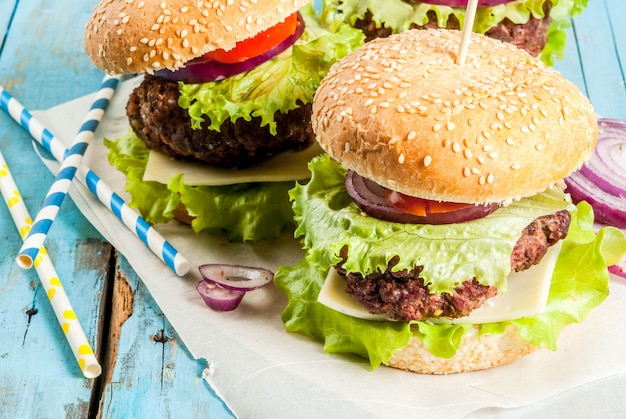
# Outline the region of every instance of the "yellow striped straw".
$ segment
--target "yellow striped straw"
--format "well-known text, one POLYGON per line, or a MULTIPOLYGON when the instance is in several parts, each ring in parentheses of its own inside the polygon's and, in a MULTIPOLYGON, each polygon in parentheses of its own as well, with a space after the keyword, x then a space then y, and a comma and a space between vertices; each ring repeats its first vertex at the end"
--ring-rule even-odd
MULTIPOLYGON (((84 376, 89 379, 98 377, 102 371, 101 367, 73 309, 55 269, 44 247, 42 246, 34 262, 35 268, 61 327, 72 351, 84 376)), ((23 240, 28 234, 33 223, 4 157, 0 150, 0 190, 20 235, 23 240)))

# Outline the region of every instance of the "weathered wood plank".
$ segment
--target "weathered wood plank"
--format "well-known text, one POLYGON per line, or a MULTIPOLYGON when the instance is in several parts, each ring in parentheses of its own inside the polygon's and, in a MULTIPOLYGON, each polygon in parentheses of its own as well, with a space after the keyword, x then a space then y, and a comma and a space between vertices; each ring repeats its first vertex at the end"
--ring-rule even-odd
POLYGON ((588 7, 579 17, 574 20, 574 29, 581 59, 587 93, 597 113, 602 116, 607 117, 626 119, 626 92, 623 69, 620 69, 620 58, 614 44, 621 32, 622 40, 624 35, 624 30, 618 28, 624 24, 619 20, 624 18, 624 6, 616 4, 619 2, 604 2, 604 8, 602 2, 596 1, 593 7, 588 7), (614 19, 616 25, 608 25, 609 19, 614 19), (613 15, 613 13, 622 13, 613 15))
MULTIPOLYGON (((0 403, 3 415, 10 417, 85 417, 89 406, 92 381, 83 378, 35 272, 21 270, 12 261, 22 243, 3 204, 0 209, 0 239, 3 243, 2 255, 5 261, 0 267, 0 326, 4 332, 0 344, 0 403)), ((70 28, 86 19, 88 7, 68 6, 61 15, 58 6, 44 1, 22 2, 3 1, 2 10, 18 5, 0 57, 0 83, 31 109, 45 108, 89 91, 89 77, 85 76, 85 85, 76 82, 76 74, 69 74, 68 70, 79 55, 79 41, 72 31, 59 31, 58 27, 70 28)), ((87 223, 73 203, 67 199, 61 208, 62 212, 52 229, 46 245, 70 300, 88 338, 96 349, 100 295, 110 256, 110 246, 103 241, 97 231, 87 223)), ((36 214, 53 178, 34 153, 30 139, 4 112, 0 112, 0 144, 32 215, 36 214)), ((2 12, 2 24, 6 26, 9 15, 2 12)), ((101 77, 93 70, 92 77, 101 77)))
MULTIPOLYGON (((123 315, 110 318, 101 313, 101 304, 108 303, 106 275, 110 260, 110 247, 84 218, 70 200, 65 200, 46 244, 54 260, 69 297, 94 348, 109 354, 99 357, 105 371, 100 381, 86 380, 82 377, 46 298, 38 284, 38 279, 34 271, 24 271, 8 260, 18 253, 20 241, 4 204, 0 206, 0 239, 5 243, 1 254, 6 257, 0 265, 0 326, 4 332, 0 344, 0 404, 3 417, 94 417, 97 413, 104 417, 223 417, 227 411, 200 377, 202 366, 189 356, 179 339, 144 287, 122 258, 119 283, 130 284, 129 292, 116 291, 115 296, 135 296, 129 309, 132 314, 127 320, 123 315), (103 326, 119 324, 101 345, 95 337, 103 326), (103 390, 102 397, 97 394, 92 405, 92 390, 103 390)), ((83 51, 82 43, 83 29, 97 0, 83 2, 35 0, 19 4, 0 59, 0 83, 30 109, 43 109, 91 92, 98 87, 103 74, 92 66, 83 51)), ((0 111, 0 145, 33 215, 38 209, 53 178, 34 153, 28 136, 4 113, 0 111)), ((14 7, 3 0, 0 24, 6 26, 5 4, 14 7)))
POLYGON ((123 311, 122 307, 129 307, 128 301, 133 300, 132 313, 127 313, 128 317, 122 315, 121 336, 116 347, 116 363, 114 372, 105 384, 101 406, 102 418, 125 417, 154 417, 217 418, 226 417, 227 412, 223 403, 212 396, 208 386, 201 377, 202 365, 194 360, 189 354, 143 284, 139 281, 128 264, 123 259, 115 280, 117 284, 113 298, 113 305, 123 311), (138 397, 141 393, 146 396, 138 397))
POLYGON ((10 19, 12 15, 13 11, 17 4, 17 0, 3 0, 3 2, 0 6, 0 46, 1 46, 6 34, 10 19))

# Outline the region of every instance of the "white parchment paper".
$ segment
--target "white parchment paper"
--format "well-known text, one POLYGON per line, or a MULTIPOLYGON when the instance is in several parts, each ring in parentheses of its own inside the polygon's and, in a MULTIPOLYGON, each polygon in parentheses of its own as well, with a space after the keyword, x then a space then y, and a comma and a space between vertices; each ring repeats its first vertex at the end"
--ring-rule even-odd
MULTIPOLYGON (((206 360, 205 378, 238 416, 244 418, 304 418, 321 416, 349 418, 388 417, 462 417, 482 408, 523 406, 540 402, 577 387, 626 372, 626 280, 615 277, 611 279, 611 295, 603 305, 592 312, 585 322, 569 326, 560 336, 558 352, 542 350, 511 364, 490 370, 446 376, 424 376, 383 367, 370 371, 368 362, 356 357, 325 354, 320 343, 284 331, 280 316, 287 299, 271 285, 247 295, 239 308, 233 312, 220 313, 210 310, 196 293, 195 284, 201 279, 196 266, 211 262, 234 263, 263 266, 273 270, 280 265, 293 265, 301 259, 303 253, 289 231, 276 241, 256 244, 227 243, 206 235, 194 235, 188 227, 175 223, 158 226, 158 230, 192 263, 192 271, 184 278, 177 277, 84 188, 77 184, 71 193, 73 200, 92 223, 129 261, 194 357, 206 360)), ((102 137, 113 138, 128 131, 124 110, 129 93, 137 79, 121 83, 85 157, 85 163, 122 197, 129 198, 124 191, 124 177, 108 164, 102 137)), ((91 95, 34 114, 58 137, 69 145, 91 103, 91 95)), ((624 401, 616 400, 615 406, 625 406, 624 401)))

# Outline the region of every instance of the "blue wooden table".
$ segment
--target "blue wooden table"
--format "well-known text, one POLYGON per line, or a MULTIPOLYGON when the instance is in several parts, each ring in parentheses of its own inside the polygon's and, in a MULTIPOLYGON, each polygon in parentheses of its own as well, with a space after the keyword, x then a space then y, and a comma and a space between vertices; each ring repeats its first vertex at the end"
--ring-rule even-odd
MULTIPOLYGON (((0 381, 0 418, 165 417, 186 418, 203 417, 220 418, 233 416, 200 376, 204 366, 192 358, 141 282, 127 263, 84 218, 69 198, 64 203, 46 244, 78 317, 103 366, 103 374, 93 381, 83 377, 66 342, 35 272, 20 269, 13 260, 22 244, 5 206, 0 205, 0 381)), ((97 90, 103 74, 91 65, 82 48, 83 29, 97 1, 41 0, 0 0, 0 83, 29 109, 44 109, 97 90)), ((626 60, 626 3, 622 0, 590 0, 590 5, 570 30, 566 56, 555 65, 589 96, 599 115, 626 120, 626 88, 623 64, 626 60)), ((38 210, 54 177, 37 159, 28 135, 4 113, 0 111, 0 147, 21 190, 25 202, 33 215, 38 210)), ((606 404, 605 386, 626 388, 626 377, 618 376, 601 383, 595 383, 529 407, 505 411, 497 410, 479 412, 478 416, 525 417, 544 412, 557 416, 563 407, 590 412, 589 400, 595 400, 599 405, 606 404)))

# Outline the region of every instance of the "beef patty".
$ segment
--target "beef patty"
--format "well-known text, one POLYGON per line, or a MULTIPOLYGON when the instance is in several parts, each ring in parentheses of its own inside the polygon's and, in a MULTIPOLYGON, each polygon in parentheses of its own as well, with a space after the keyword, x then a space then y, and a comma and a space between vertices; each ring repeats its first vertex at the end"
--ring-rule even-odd
MULTIPOLYGON (((549 16, 549 12, 551 8, 550 2, 546 2, 544 8, 545 18, 539 19, 531 16, 528 22, 524 24, 516 24, 506 18, 484 34, 488 36, 502 41, 511 43, 524 50, 534 56, 538 56, 543 49, 547 41, 547 36, 548 28, 552 20, 549 16)), ((366 42, 378 37, 386 37, 392 34, 392 30, 383 26, 377 27, 375 22, 373 22, 371 13, 368 11, 363 19, 357 19, 354 26, 362 30, 366 37, 366 42)), ((424 25, 411 24, 409 29, 417 29, 438 28, 437 17, 433 11, 428 12, 429 21, 424 25)), ((451 15, 447 23, 446 29, 460 29, 460 24, 458 20, 455 16, 451 15)), ((413 1, 406 1, 410 3, 413 1)))
MULTIPOLYGON (((376 272, 364 277, 359 273, 348 273, 341 266, 343 262, 337 264, 337 270, 347 281, 346 292, 364 305, 370 313, 384 315, 391 319, 406 321, 435 317, 449 317, 454 318, 466 316, 473 310, 481 306, 488 299, 498 294, 497 287, 481 285, 472 277, 454 289, 453 293, 443 293, 439 295, 431 293, 425 283, 425 279, 420 277, 422 266, 417 266, 411 270, 391 271, 400 260, 397 256, 389 262, 386 272, 376 272)), ((539 217, 525 228, 511 255, 511 270, 522 271, 540 262, 548 248, 567 236, 572 215, 566 210, 539 217)), ((341 256, 345 261, 347 254, 347 246, 341 250, 341 256)))
POLYGON ((196 159, 212 165, 231 168, 245 168, 283 151, 304 149, 314 142, 314 136, 310 123, 312 108, 311 104, 305 104, 285 114, 276 111, 277 135, 272 135, 268 126, 260 127, 261 117, 253 117, 249 122, 240 117, 234 123, 227 119, 220 127, 220 131, 209 130, 207 122, 202 123, 201 129, 192 129, 190 116, 187 111, 178 106, 179 90, 177 83, 163 80, 154 76, 146 75, 143 81, 132 93, 126 108, 131 127, 135 133, 146 145, 149 149, 160 151, 178 159, 196 159))

